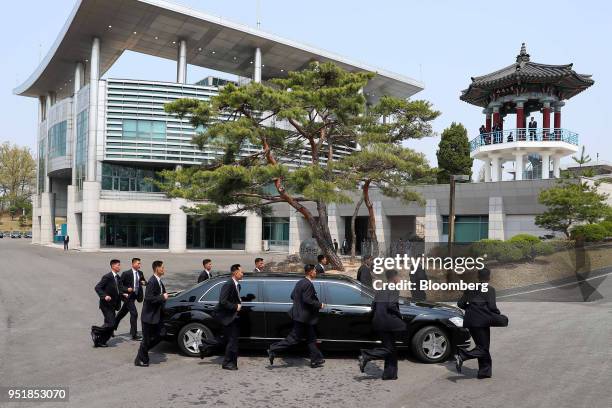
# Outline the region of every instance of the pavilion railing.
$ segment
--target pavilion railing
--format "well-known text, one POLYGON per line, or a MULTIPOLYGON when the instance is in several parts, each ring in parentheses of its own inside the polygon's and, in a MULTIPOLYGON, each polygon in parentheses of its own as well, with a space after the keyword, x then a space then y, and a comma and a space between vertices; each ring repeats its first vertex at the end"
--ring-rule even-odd
POLYGON ((525 141, 561 141, 575 145, 578 145, 578 134, 565 129, 519 128, 517 129, 505 129, 501 131, 494 131, 481 134, 470 141, 470 150, 472 151, 482 146, 525 141))

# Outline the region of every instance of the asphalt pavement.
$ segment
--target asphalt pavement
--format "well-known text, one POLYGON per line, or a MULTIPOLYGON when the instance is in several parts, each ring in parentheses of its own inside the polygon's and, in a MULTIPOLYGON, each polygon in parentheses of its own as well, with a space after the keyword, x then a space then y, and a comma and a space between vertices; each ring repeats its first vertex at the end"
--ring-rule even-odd
MULTIPOLYGON (((0 386, 69 386, 69 403, 47 403, 42 406, 107 407, 186 407, 199 405, 209 407, 514 407, 570 407, 609 408, 612 404, 611 384, 612 358, 612 276, 601 274, 594 279, 557 289, 552 285, 508 293, 497 304, 510 319, 509 328, 492 328, 493 379, 476 380, 477 362, 467 361, 461 375, 457 374, 452 363, 424 365, 407 356, 400 361, 398 381, 380 381, 382 363, 368 365, 365 375, 359 372, 355 354, 340 353, 326 356, 327 363, 323 369, 309 369, 306 359, 298 355, 278 360, 274 367, 269 367, 264 353, 250 352, 239 359, 239 370, 235 372, 221 371, 218 357, 202 360, 181 356, 174 344, 163 343, 151 352, 151 366, 143 369, 132 364, 140 343, 130 340, 128 316, 106 349, 92 348, 89 327, 102 321, 93 287, 108 268, 108 261, 115 256, 121 259, 126 270, 133 255, 143 258, 145 275, 150 276, 150 263, 157 258, 166 261, 168 290, 182 289, 196 280, 202 257, 212 257, 216 269, 225 270, 233 263, 242 263, 250 268, 253 256, 237 252, 188 253, 180 255, 147 251, 124 251, 116 253, 84 253, 30 245, 27 240, 5 239, 0 240, 0 386), (584 283, 596 288, 598 296, 589 297, 589 301, 546 301, 549 291, 584 291, 584 283)), ((41 406, 37 404, 4 404, 8 406, 41 406)), ((265 254, 268 259, 281 259, 281 255, 265 254)))

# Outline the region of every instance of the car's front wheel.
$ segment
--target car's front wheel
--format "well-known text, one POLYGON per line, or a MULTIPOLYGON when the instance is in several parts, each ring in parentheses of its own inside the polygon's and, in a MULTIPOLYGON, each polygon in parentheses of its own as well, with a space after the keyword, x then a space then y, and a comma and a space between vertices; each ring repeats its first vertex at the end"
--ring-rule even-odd
POLYGON ((451 345, 450 340, 446 332, 436 326, 425 326, 418 331, 412 338, 412 349, 414 356, 424 363, 438 363, 447 360, 451 352, 451 345))
POLYGON ((178 346, 182 353, 193 358, 199 356, 199 347, 202 343, 203 339, 213 339, 213 334, 209 328, 200 323, 189 323, 182 328, 179 332, 177 339, 178 346))

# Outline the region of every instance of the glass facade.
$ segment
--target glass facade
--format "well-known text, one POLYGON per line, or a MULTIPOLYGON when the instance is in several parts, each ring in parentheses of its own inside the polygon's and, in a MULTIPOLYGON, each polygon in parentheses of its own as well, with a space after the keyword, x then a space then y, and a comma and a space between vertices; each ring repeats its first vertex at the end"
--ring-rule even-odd
POLYGON ((122 214, 103 214, 101 224, 101 245, 107 247, 161 248, 162 249, 168 248, 169 232, 169 215, 122 214))
POLYGON ((166 140, 166 123, 162 121, 140 120, 128 119, 124 119, 122 125, 122 137, 125 139, 158 140, 166 140))
POLYGON ((101 188, 104 190, 125 191, 142 192, 159 192, 160 190, 152 183, 146 179, 160 179, 155 170, 127 166, 107 163, 102 163, 102 184, 101 188))
POLYGON ((48 152, 49 158, 64 156, 66 155, 66 145, 67 125, 67 121, 63 121, 54 125, 49 129, 48 134, 48 152))
POLYGON ((46 174, 45 176, 46 170, 45 165, 46 161, 46 157, 45 142, 44 138, 41 140, 39 140, 38 163, 38 195, 44 191, 45 180, 46 174))
POLYGON ((263 222, 262 239, 269 240, 270 246, 289 246, 289 217, 264 217, 263 222))
POLYGON ((76 182, 78 191, 82 191, 83 181, 85 180, 86 164, 87 144, 88 122, 88 110, 84 110, 77 114, 76 125, 77 134, 76 135, 76 149, 75 160, 76 182))
POLYGON ((203 219, 196 217, 188 216, 187 223, 187 247, 198 249, 245 249, 245 235, 246 219, 243 217, 227 217, 216 220, 203 219))
MULTIPOLYGON (((488 216, 484 215, 477 215, 473 216, 456 216, 455 221, 455 233, 454 242, 474 242, 479 240, 488 238, 488 216)), ((448 236, 448 216, 443 216, 443 235, 448 236)))

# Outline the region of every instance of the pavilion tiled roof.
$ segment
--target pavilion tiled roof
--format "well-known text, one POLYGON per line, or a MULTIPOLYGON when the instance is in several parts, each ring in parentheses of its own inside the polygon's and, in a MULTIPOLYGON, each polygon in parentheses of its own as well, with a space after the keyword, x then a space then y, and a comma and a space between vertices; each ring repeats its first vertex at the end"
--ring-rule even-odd
POLYGON ((590 75, 576 73, 572 68, 573 64, 557 65, 544 64, 531 62, 523 43, 520 52, 515 63, 494 72, 481 76, 471 78, 472 82, 468 88, 462 91, 461 100, 484 107, 488 104, 491 94, 497 90, 513 86, 519 88, 524 85, 533 84, 549 85, 555 87, 561 94, 562 99, 569 99, 594 84, 590 75))

